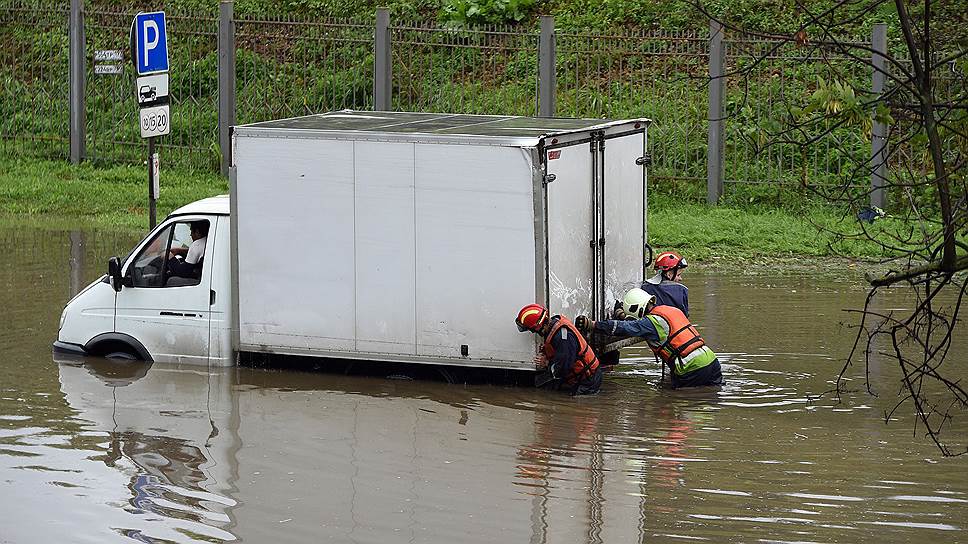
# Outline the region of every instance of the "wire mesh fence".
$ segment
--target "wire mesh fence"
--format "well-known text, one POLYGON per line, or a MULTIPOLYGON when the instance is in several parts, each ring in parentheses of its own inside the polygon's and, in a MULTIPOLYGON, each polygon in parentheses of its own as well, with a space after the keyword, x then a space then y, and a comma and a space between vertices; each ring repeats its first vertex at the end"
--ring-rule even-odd
POLYGON ((650 178, 700 179, 705 177, 706 145, 706 76, 708 61, 708 35, 703 32, 617 32, 561 32, 557 38, 557 109, 560 115, 595 118, 647 117, 653 120, 649 135, 650 150, 653 160, 650 178))
MULTIPOLYGON (((652 179, 699 181, 706 177, 708 114, 709 33, 704 29, 696 32, 613 31, 601 32, 558 31, 555 36, 556 114, 565 117, 651 117, 652 179)), ((747 183, 843 183, 848 162, 863 164, 870 152, 869 132, 863 127, 841 127, 807 147, 783 136, 797 114, 792 104, 801 104, 821 86, 839 82, 862 90, 870 87, 870 67, 834 50, 740 35, 726 37, 725 180, 747 183)), ((374 20, 234 16, 236 119, 244 123, 345 109, 368 110, 374 108, 374 20)), ((536 26, 456 28, 395 20, 390 26, 392 77, 391 108, 396 110, 488 114, 534 115, 538 112, 540 30, 536 26)), ((67 158, 69 150, 68 10, 61 2, 59 10, 11 4, 0 7, 0 151, 14 155, 67 158)), ((164 164, 216 171, 222 158, 219 140, 218 16, 213 13, 168 13, 172 133, 160 139, 164 164)), ((146 148, 140 136, 129 41, 134 9, 88 9, 85 14, 87 158, 98 162, 142 164, 146 148)))
POLYGON ((393 86, 392 105, 395 110, 445 112, 478 114, 536 115, 538 44, 538 31, 489 26, 472 29, 450 29, 423 24, 405 23, 391 26, 393 86))
POLYGON ((237 117, 239 124, 318 113, 346 108, 363 110, 372 109, 373 40, 373 21, 286 19, 241 16, 236 18, 236 71, 237 117))
POLYGON ((39 7, 31 4, 12 2, 0 7, 0 152, 9 155, 64 159, 69 156, 69 47, 68 36, 69 10, 64 6, 39 7))

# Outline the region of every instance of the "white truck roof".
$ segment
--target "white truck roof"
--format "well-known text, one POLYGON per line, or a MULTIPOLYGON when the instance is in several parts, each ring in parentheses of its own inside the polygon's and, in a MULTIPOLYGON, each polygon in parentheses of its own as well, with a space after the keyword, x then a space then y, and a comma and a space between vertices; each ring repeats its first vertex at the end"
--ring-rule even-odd
POLYGON ((239 136, 306 138, 322 137, 336 139, 395 141, 432 141, 442 143, 466 143, 523 147, 534 147, 544 138, 611 128, 631 124, 649 124, 650 120, 645 118, 620 120, 596 119, 573 119, 486 115, 341 110, 334 112, 261 122, 233 127, 234 133, 239 136))
POLYGON ((229 195, 225 194, 199 200, 188 204, 177 209, 171 212, 170 216, 177 215, 200 214, 217 215, 229 215, 229 195))

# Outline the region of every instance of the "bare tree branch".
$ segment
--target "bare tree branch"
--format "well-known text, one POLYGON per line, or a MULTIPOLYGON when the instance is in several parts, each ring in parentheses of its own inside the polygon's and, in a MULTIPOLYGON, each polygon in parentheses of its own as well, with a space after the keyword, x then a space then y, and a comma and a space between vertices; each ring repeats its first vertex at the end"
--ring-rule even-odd
MULTIPOLYGON (((796 0, 801 19, 787 34, 752 32, 720 20, 732 35, 768 41, 764 48, 743 50, 743 62, 727 72, 727 82, 740 81, 743 107, 754 100, 751 88, 760 83, 763 64, 787 47, 802 50, 803 62, 824 67, 816 90, 785 95, 784 113, 756 132, 750 143, 759 151, 775 146, 799 150, 802 166, 799 188, 842 208, 842 226, 817 226, 834 238, 828 245, 834 254, 838 243, 861 240, 875 245, 881 253, 872 260, 884 271, 865 275, 871 287, 862 310, 848 310, 848 316, 858 316, 853 344, 843 364, 833 391, 838 397, 846 391, 852 366, 863 360, 866 392, 874 394, 871 365, 880 360, 894 361, 900 373, 897 404, 884 413, 888 421, 905 406, 914 408, 914 431, 930 439, 945 456, 968 453, 968 437, 958 437, 965 447, 954 447, 943 434, 962 428, 953 426, 954 418, 968 414, 968 394, 950 369, 963 361, 951 360, 956 338, 965 338, 965 322, 959 318, 968 282, 968 97, 965 74, 954 69, 968 54, 963 45, 938 42, 931 1, 881 0, 841 0, 820 10, 805 0, 796 0), (856 26, 887 5, 894 6, 893 27, 901 29, 901 47, 877 52, 870 43, 835 35, 842 29, 856 26), (887 169, 885 190, 898 197, 890 205, 890 218, 871 225, 855 219, 857 211, 870 205, 870 178, 887 169), (817 151, 835 153, 844 160, 837 184, 814 183, 807 168, 808 152, 816 157, 817 151), (870 148, 864 145, 874 121, 888 125, 886 151, 872 159, 870 148), (883 294, 902 291, 913 309, 886 311, 876 309, 883 294), (875 95, 858 75, 858 69, 885 77, 886 89, 875 95)), ((697 1, 696 8, 712 19, 717 19, 697 1)))

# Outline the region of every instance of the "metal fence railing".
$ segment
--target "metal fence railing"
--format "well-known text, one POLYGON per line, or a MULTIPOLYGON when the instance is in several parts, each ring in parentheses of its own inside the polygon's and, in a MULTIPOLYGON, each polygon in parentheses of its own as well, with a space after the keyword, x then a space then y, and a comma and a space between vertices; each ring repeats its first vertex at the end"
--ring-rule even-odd
POLYGON ((0 8, 0 152, 9 155, 34 156, 55 159, 66 159, 69 155, 69 133, 68 22, 69 10, 65 5, 44 7, 14 1, 0 8))
MULTIPOLYGON (((790 183, 803 185, 840 184, 854 173, 849 165, 865 164, 870 156, 869 127, 846 127, 834 129, 824 125, 806 126, 792 106, 805 104, 820 85, 840 85, 856 89, 860 98, 871 85, 870 67, 833 48, 802 45, 795 42, 727 35, 725 42, 727 78, 725 112, 725 181, 748 183, 790 183), (818 139, 809 146, 799 145, 815 135, 818 139)), ((870 46, 870 42, 848 37, 840 42, 846 45, 857 44, 870 46)))
POLYGON ((363 110, 372 108, 373 25, 371 21, 286 19, 241 16, 235 18, 237 119, 240 124, 279 118, 284 118, 347 108, 363 110))
MULTIPOLYGON (((920 178, 926 182, 931 162, 928 147, 923 140, 918 143, 918 136, 923 134, 922 128, 917 122, 910 119, 905 119, 891 127, 893 131, 887 159, 893 169, 903 172, 909 179, 920 178)), ((968 71, 956 61, 949 61, 942 70, 934 71, 932 80, 936 104, 946 108, 963 104, 968 98, 968 71)), ((948 136, 941 140, 946 161, 950 164, 959 164, 968 154, 968 136, 953 123, 951 119, 945 119, 941 131, 948 136)), ((915 97, 908 91, 900 90, 892 98, 893 102, 903 104, 909 108, 919 107, 915 97)), ((908 56, 904 55, 897 59, 907 74, 914 74, 913 64, 908 56)), ((897 87, 897 81, 888 81, 888 87, 897 87)), ((895 77, 902 79, 909 76, 896 72, 895 77)), ((935 62, 943 62, 940 54, 935 62)))
POLYGON ((608 32, 562 32, 557 35, 557 111, 566 116, 600 118, 647 117, 653 120, 649 133, 650 151, 653 159, 651 178, 701 179, 705 177, 706 155, 706 132, 708 37, 707 32, 676 32, 612 31, 608 32))
MULTIPOLYGON (((457 28, 405 21, 383 22, 236 15, 231 9, 198 13, 168 12, 172 132, 159 140, 164 164, 211 170, 224 166, 228 118, 243 123, 349 108, 488 114, 536 115, 539 111, 567 117, 650 117, 653 121, 650 133, 653 179, 699 180, 712 175, 706 161, 720 161, 725 181, 748 183, 843 183, 846 162, 870 155, 870 139, 863 126, 838 129, 810 148, 776 139, 795 114, 788 105, 806 98, 825 82, 842 81, 859 88, 870 88, 870 67, 831 50, 742 35, 716 34, 724 49, 725 82, 722 126, 723 160, 706 152, 714 131, 710 118, 711 33, 705 29, 696 32, 614 31, 598 32, 556 31, 546 18, 540 26, 457 28), (219 43, 228 43, 234 60, 234 71, 219 64, 219 43), (219 41, 228 28, 233 40, 219 41)), ((128 39, 134 9, 90 9, 74 14, 60 2, 56 10, 9 3, 0 7, 0 153, 63 159, 69 155, 69 35, 76 19, 85 37, 86 90, 81 104, 86 114, 86 158, 105 163, 142 163, 145 149, 139 134, 128 39), (115 72, 99 68, 112 51, 124 55, 115 72)))
POLYGON ((391 27, 393 109, 408 111, 426 111, 485 114, 534 115, 537 89, 538 32, 497 26, 468 29, 450 29, 424 24, 402 23, 391 27))

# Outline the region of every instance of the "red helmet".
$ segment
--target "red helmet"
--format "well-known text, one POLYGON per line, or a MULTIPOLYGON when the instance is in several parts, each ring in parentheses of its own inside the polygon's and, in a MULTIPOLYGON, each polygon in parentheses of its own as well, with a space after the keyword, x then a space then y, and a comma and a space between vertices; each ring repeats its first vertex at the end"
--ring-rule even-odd
POLYGON ((688 266, 686 260, 676 253, 674 252, 663 252, 656 257, 654 268, 657 270, 665 271, 678 269, 680 268, 684 269, 688 266))
POLYGON ((515 322, 520 332, 530 331, 533 332, 538 332, 547 321, 549 317, 549 313, 546 308, 538 304, 528 304, 519 311, 515 322))

